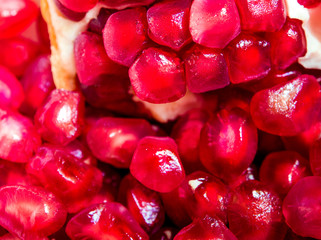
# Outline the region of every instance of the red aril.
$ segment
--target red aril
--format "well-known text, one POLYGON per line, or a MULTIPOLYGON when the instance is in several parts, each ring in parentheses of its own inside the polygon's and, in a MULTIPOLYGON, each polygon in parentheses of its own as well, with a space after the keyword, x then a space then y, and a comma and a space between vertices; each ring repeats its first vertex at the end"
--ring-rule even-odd
POLYGON ((319 115, 321 102, 320 87, 316 79, 310 75, 302 75, 292 80, 279 84, 271 88, 257 92, 253 97, 251 101, 251 113, 253 121, 258 128, 269 133, 282 136, 293 136, 310 128, 316 121, 319 115))
POLYGON ((72 21, 76 21, 76 22, 81 20, 85 17, 86 13, 87 12, 77 12, 70 9, 65 6, 58 0, 53 0, 55 4, 59 10, 60 14, 61 12, 63 16, 72 21))
POLYGON ((59 2, 67 8, 73 11, 78 12, 86 12, 90 10, 92 8, 97 4, 98 0, 84 0, 80 1, 76 0, 58 0, 59 2))
POLYGON ((34 126, 30 119, 14 111, 6 109, 0 108, 0 158, 10 161, 15 162, 27 162, 36 150, 41 143, 41 139, 34 126))
POLYGON ((147 12, 148 30, 148 34, 151 39, 157 43, 161 45, 167 46, 176 51, 178 51, 187 44, 191 41, 191 36, 189 30, 189 13, 191 4, 191 0, 167 0, 165 1, 159 2, 150 7, 147 12))
POLYGON ((95 166, 97 165, 97 161, 95 157, 94 157, 92 153, 82 142, 78 140, 75 140, 65 146, 61 147, 61 150, 65 151, 72 155, 83 162, 88 165, 95 166))
POLYGON ((258 170, 256 165, 252 164, 242 173, 242 174, 228 185, 230 189, 234 189, 236 188, 243 183, 247 181, 255 180, 259 180, 258 174, 258 170))
POLYGON ((302 21, 297 19, 293 19, 287 18, 286 22, 280 30, 276 32, 267 34, 267 39, 269 39, 271 46, 271 58, 273 66, 278 69, 285 69, 295 62, 296 62, 298 58, 304 56, 307 50, 307 45, 304 31, 302 27, 302 21))
POLYGON ((194 0, 191 6, 190 13, 190 24, 189 26, 193 41, 201 45, 212 48, 223 48, 233 39, 239 34, 241 30, 240 23, 240 19, 238 11, 235 2, 231 0, 219 0, 215 1, 207 0, 194 0))
POLYGON ((50 53, 51 49, 50 48, 50 40, 47 23, 45 21, 42 15, 40 14, 37 19, 36 23, 36 27, 37 33, 39 40, 42 44, 46 52, 50 53))
POLYGON ((31 0, 0 0, 0 23, 1 21, 0 30, 0 39, 5 38, 10 38, 18 35, 30 25, 37 17, 39 13, 39 9, 35 2, 31 0))
POLYGON ((227 64, 224 57, 223 52, 217 49, 213 49, 204 47, 198 45, 194 45, 192 48, 185 52, 184 57, 185 70, 187 86, 190 91, 194 93, 200 93, 214 90, 226 87, 230 82, 227 64))
POLYGON ((51 70, 50 56, 46 54, 45 55, 41 55, 34 60, 28 67, 24 73, 21 82, 23 89, 25 93, 25 99, 20 109, 22 112, 31 116, 32 116, 41 105, 55 87, 51 70))
POLYGON ((7 186, 0 188, 0 224, 10 232, 21 239, 30 240, 39 240, 59 230, 63 225, 66 219, 66 211, 60 201, 50 192, 44 189, 37 187, 11 186, 7 186))
POLYGON ((101 36, 97 34, 90 32, 83 32, 75 39, 74 46, 74 52, 76 68, 77 73, 80 83, 87 86, 92 85, 98 83, 100 79, 105 79, 114 75, 123 76, 127 72, 126 68, 113 62, 107 55, 103 44, 103 40, 101 36))
POLYGON ((258 140, 257 134, 257 130, 249 116, 246 112, 237 108, 230 110, 222 110, 213 115, 207 122, 202 130, 200 140, 200 159, 203 165, 214 175, 222 179, 226 182, 231 182, 243 173, 252 162, 256 153, 258 140))
POLYGON ((255 240, 259 239, 266 240, 283 239, 287 229, 282 214, 282 202, 276 193, 260 182, 255 180, 245 182, 235 189, 231 195, 230 201, 228 207, 228 212, 229 228, 239 240, 255 240))
POLYGON ((266 31, 271 32, 279 30, 285 22, 286 18, 286 8, 284 0, 277 0, 273 1, 267 0, 236 0, 236 3, 239 10, 241 21, 242 30, 247 30, 255 32, 260 31, 266 31))
POLYGON ((230 81, 235 84, 238 84, 265 77, 271 69, 270 48, 270 43, 266 40, 252 33, 241 33, 238 37, 231 42, 225 50, 225 55, 226 57, 230 75, 230 81))
MULTIPOLYGON (((0 170, 1 174, 0 179, 0 186, 12 186, 16 185, 25 186, 30 186, 31 182, 27 175, 25 168, 25 164, 17 163, 10 162, 5 160, 0 160, 0 170)), ((0 237, 1 235, 1 230, 0 232, 0 237)))
POLYGON ((181 184, 185 177, 185 172, 180 160, 176 143, 172 138, 166 137, 144 137, 139 141, 130 166, 130 172, 137 180, 147 187, 158 192, 169 192, 173 190, 181 184))
POLYGON ((36 58, 39 53, 40 49, 40 45, 29 39, 21 37, 14 37, 16 38, 6 39, 0 40, 0 65, 2 65, 9 69, 12 73, 19 77, 23 75, 28 65, 36 58))
POLYGON ((124 206, 120 204, 115 202, 109 203, 103 203, 94 205, 87 208, 83 210, 74 216, 68 223, 66 227, 66 232, 69 237, 73 240, 90 239, 94 240, 105 239, 120 239, 143 240, 148 240, 149 238, 130 213, 124 206))
POLYGON ((317 140, 311 144, 309 152, 309 156, 310 164, 313 175, 320 176, 321 176, 321 139, 319 139, 317 140))
POLYGON ((14 109, 18 109, 22 103, 24 99, 24 92, 20 82, 18 80, 9 70, 4 67, 0 66, 0 106, 5 107, 13 108, 14 109))
POLYGON ((54 193, 63 203, 67 208, 68 212, 74 213, 82 209, 91 198, 98 193, 101 187, 103 177, 101 171, 95 167, 85 163, 71 154, 63 148, 57 147, 50 145, 42 145, 37 151, 35 155, 30 160, 27 166, 27 172, 43 186, 54 193))
POLYGON ((279 152, 274 152, 267 155, 263 161, 260 168, 260 180, 270 186, 281 196, 285 196, 291 188, 296 182, 302 178, 307 176, 312 175, 310 169, 308 160, 304 158, 299 154, 293 151, 281 151, 279 152))
POLYGON ((118 197, 118 201, 124 204, 128 209, 131 213, 135 219, 146 232, 150 234, 155 232, 160 229, 164 222, 165 218, 165 213, 159 194, 147 188, 136 180, 131 174, 129 174, 123 178, 119 188, 118 197))
POLYGON ((320 0, 298 0, 298 3, 306 8, 314 8, 318 6, 321 2, 320 0))
POLYGON ((227 228, 223 222, 218 219, 214 218, 216 217, 205 216, 204 217, 196 219, 189 225, 180 230, 176 236, 175 235, 174 240, 182 240, 191 239, 195 240, 212 239, 237 240, 237 239, 233 233, 227 228))
POLYGON ((312 176, 303 178, 296 183, 291 189, 285 198, 283 202, 283 212, 286 222, 293 232, 301 236, 306 237, 310 237, 320 239, 321 233, 321 216, 320 212, 321 192, 321 177, 317 176, 312 176))
POLYGON ((217 108, 220 110, 224 110, 224 109, 229 111, 235 108, 239 108, 243 110, 248 113, 250 112, 250 102, 252 97, 252 93, 242 89, 234 86, 235 85, 231 85, 228 87, 226 87, 218 90, 214 92, 217 96, 218 98, 218 104, 217 108))
POLYGON ((141 6, 147 6, 156 1, 154 0, 115 0, 100 0, 101 3, 108 8, 113 9, 122 10, 120 9, 131 8, 141 6))
POLYGON ((135 150, 140 139, 146 136, 154 135, 154 132, 151 126, 146 120, 140 119, 120 118, 107 117, 103 118, 100 118, 89 130, 87 134, 87 142, 89 147, 94 155, 100 160, 107 163, 119 168, 128 168, 132 159, 133 154, 135 150))
POLYGON ((103 30, 103 37, 104 45, 107 55, 114 61, 120 64, 128 67, 132 65, 136 58, 141 52, 145 48, 148 46, 149 41, 147 35, 147 30, 146 9, 142 7, 141 8, 129 9, 124 10, 114 13, 109 17, 103 30))
POLYGON ((85 107, 84 100, 81 94, 77 92, 68 91, 66 90, 57 89, 53 90, 45 101, 38 109, 35 115, 35 124, 42 138, 47 141, 54 144, 66 145, 77 138, 81 133, 83 127, 84 121, 84 109, 85 107))
POLYGON ((157 48, 149 48, 144 50, 134 63, 129 70, 129 75, 133 89, 139 99, 152 103, 166 103, 175 101, 183 97, 186 92, 184 69, 181 61, 174 52, 167 51, 157 48))

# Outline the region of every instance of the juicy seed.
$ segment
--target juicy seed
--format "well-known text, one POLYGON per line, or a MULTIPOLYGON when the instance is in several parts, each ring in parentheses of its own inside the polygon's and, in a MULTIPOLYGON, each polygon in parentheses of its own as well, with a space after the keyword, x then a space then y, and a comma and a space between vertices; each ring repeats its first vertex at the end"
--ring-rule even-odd
POLYGON ((147 6, 156 1, 154 0, 116 0, 118 1, 112 0, 100 0, 101 3, 108 8, 113 9, 121 10, 127 8, 132 8, 142 6, 147 6))
POLYGON ((97 4, 98 0, 85 0, 81 1, 75 0, 58 0, 59 2, 67 8, 73 11, 78 12, 86 12, 90 10, 92 8, 97 4))

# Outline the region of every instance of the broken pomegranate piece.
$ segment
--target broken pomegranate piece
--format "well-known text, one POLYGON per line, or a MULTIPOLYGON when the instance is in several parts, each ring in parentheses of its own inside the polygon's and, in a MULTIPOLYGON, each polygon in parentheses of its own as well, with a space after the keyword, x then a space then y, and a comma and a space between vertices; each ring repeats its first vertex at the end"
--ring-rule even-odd
POLYGON ((189 90, 194 93, 199 93, 206 92, 226 87, 230 82, 227 64, 222 51, 215 49, 208 48, 197 45, 194 45, 192 48, 185 52, 184 57, 185 70, 186 78, 187 85, 189 90))
POLYGON ((66 145, 77 138, 81 133, 83 127, 84 121, 84 110, 85 106, 83 96, 77 92, 57 89, 51 92, 51 93, 44 103, 38 109, 35 115, 35 124, 42 138, 47 141, 54 144, 66 145))
POLYGON ((321 215, 319 210, 321 198, 321 177, 317 176, 311 176, 303 178, 296 183, 291 189, 285 198, 283 202, 283 212, 286 222, 293 231, 295 233, 301 236, 306 237, 310 237, 320 239, 321 233, 321 215))
POLYGON ((316 121, 319 115, 321 103, 320 87, 319 84, 312 75, 302 75, 292 80, 281 84, 280 84, 268 89, 257 92, 253 97, 251 101, 251 113, 253 121, 258 128, 269 133, 282 136, 294 136, 310 128, 316 121))
POLYGON ((189 12, 191 4, 191 0, 166 0, 157 3, 150 7, 147 12, 148 30, 148 34, 151 39, 157 43, 161 45, 167 46, 176 51, 178 51, 187 44, 191 41, 191 36, 189 30, 189 12))
POLYGON ((165 51, 158 48, 147 48, 142 53, 130 68, 129 71, 129 75, 133 89, 136 94, 141 100, 153 103, 166 103, 175 101, 183 97, 186 92, 184 69, 181 61, 174 52, 165 51))
POLYGON ((241 33, 238 37, 231 42, 225 50, 230 76, 231 82, 235 84, 247 82, 252 80, 259 79, 264 77, 268 74, 271 69, 270 48, 270 43, 266 40, 254 34, 250 33, 241 33))
POLYGON ((185 172, 180 160, 176 143, 172 138, 166 137, 145 137, 139 141, 130 166, 130 172, 137 180, 147 187, 158 192, 169 192, 173 190, 181 184, 185 177, 185 172))
POLYGON ((67 213, 60 201, 50 192, 39 187, 11 186, 7 186, 0 188, 0 225, 5 228, 20 239, 31 240, 39 240, 59 230, 65 222, 67 213))
POLYGON ((201 45, 212 48, 223 48, 240 33, 241 29, 240 24, 240 19, 238 11, 235 2, 232 0, 219 0, 215 1, 207 0, 194 0, 191 6, 190 13, 190 24, 189 26, 193 41, 201 45))
POLYGON ((114 61, 120 64, 128 67, 132 65, 136 58, 141 52, 145 48, 148 46, 149 41, 147 35, 147 29, 146 8, 136 8, 134 9, 128 9, 124 10, 114 13, 109 17, 103 30, 103 37, 104 45, 107 55, 114 61))
POLYGON ((69 237, 73 240, 90 239, 120 239, 143 240, 147 240, 150 238, 139 225, 130 213, 124 206, 120 204, 115 202, 109 203, 103 203, 94 205, 87 208, 83 210, 74 216, 68 223, 66 227, 66 232, 69 237))

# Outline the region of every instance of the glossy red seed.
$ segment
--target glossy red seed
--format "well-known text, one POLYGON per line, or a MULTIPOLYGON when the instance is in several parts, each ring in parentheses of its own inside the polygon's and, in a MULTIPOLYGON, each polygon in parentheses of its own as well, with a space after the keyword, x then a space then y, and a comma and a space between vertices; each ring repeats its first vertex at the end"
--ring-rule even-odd
POLYGON ((26 96, 21 108, 22 112, 32 116, 41 105, 55 87, 51 70, 50 56, 46 54, 45 55, 41 55, 34 60, 28 67, 25 72, 21 80, 21 83, 26 96))
MULTIPOLYGON (((31 182, 27 175, 27 174, 25 170, 25 165, 20 163, 15 163, 4 160, 0 160, 0 170, 1 174, 0 179, 0 186, 10 186, 15 185, 26 186, 30 186, 31 182)), ((0 237, 1 235, 1 230, 0 232, 0 237)))
POLYGON ((318 6, 321 2, 320 0, 298 0, 298 3, 306 8, 314 8, 318 6))
POLYGON ((66 231, 68 236, 73 240, 80 240, 85 238, 96 239, 121 239, 144 240, 148 240, 149 238, 147 234, 143 230, 135 220, 130 213, 125 207, 118 203, 114 202, 115 203, 103 203, 91 206, 85 209, 74 216, 68 223, 66 227, 66 231))
POLYGON ((283 26, 279 31, 272 33, 268 34, 267 37, 271 45, 271 57, 273 66, 278 69, 285 69, 295 62, 300 57, 305 56, 307 49, 307 45, 304 31, 302 27, 302 21, 297 19, 293 19, 287 18, 287 20, 283 26))
POLYGON ((137 96, 142 100, 152 103, 166 103, 176 101, 185 95, 186 89, 183 65, 182 65, 181 61, 174 52, 165 51, 157 48, 149 48, 144 50, 129 70, 129 75, 133 89, 137 96))
POLYGON ((88 165, 95 166, 97 165, 97 161, 95 157, 94 157, 92 153, 83 143, 78 140, 75 140, 63 147, 60 148, 77 158, 83 162, 88 165))
POLYGON ((228 0, 220 0, 215 2, 208 0, 194 0, 191 7, 190 14, 190 31, 194 42, 210 48, 223 48, 233 39, 239 34, 241 30, 240 25, 240 19, 238 11, 234 1, 228 0))
POLYGON ((95 167, 85 163, 71 154, 67 151, 60 147, 56 147, 51 145, 42 145, 37 151, 34 157, 30 159, 26 169, 29 174, 43 185, 47 189, 53 192, 60 199, 67 208, 68 212, 74 213, 86 206, 86 202, 90 200, 93 196, 99 192, 102 184, 102 173, 95 167))
POLYGON ((280 152, 273 152, 266 156, 261 165, 260 170, 260 180, 270 186, 281 196, 285 196, 291 188, 296 182, 302 178, 307 176, 312 175, 309 165, 308 160, 304 158, 299 154, 293 151, 282 151, 280 152))
POLYGON ((119 188, 118 197, 118 201, 124 204, 128 209, 136 220, 145 231, 150 234, 154 233, 160 229, 164 222, 165 218, 165 213, 160 197, 157 192, 155 192, 147 188, 136 180, 133 176, 129 174, 123 178, 119 188))
POLYGON ((284 0, 278 0, 274 1, 264 0, 253 1, 251 0, 236 0, 236 3, 239 10, 241 21, 242 30, 247 30, 256 32, 259 31, 267 31, 271 32, 279 30, 285 22, 286 18, 286 8, 284 0))
POLYGON ((178 147, 179 154, 183 165, 186 172, 190 173, 195 171, 195 169, 204 169, 204 167, 201 163, 199 157, 199 149, 200 133, 202 129, 209 117, 207 112, 197 109, 193 109, 180 117, 177 121, 173 127, 171 132, 171 136, 175 141, 178 147))
POLYGON ((92 85, 97 83, 101 79, 105 79, 113 75, 122 76, 126 73, 127 69, 124 67, 119 65, 114 62, 108 57, 104 48, 103 41, 102 37, 97 34, 89 32, 83 32, 75 39, 74 48, 75 61, 77 74, 79 79, 80 83, 86 85, 92 85))
POLYGON ((270 43, 266 40, 262 38, 251 33, 242 33, 235 39, 229 44, 225 51, 230 75, 230 81, 235 84, 247 82, 252 80, 259 79, 264 77, 268 74, 271 69, 270 48, 270 43))
POLYGON ((213 217, 208 216, 204 216, 204 217, 196 219, 189 225, 180 230, 178 233, 174 238, 174 240, 183 240, 190 239, 197 240, 208 239, 237 240, 237 239, 233 233, 227 228, 223 222, 213 217))
POLYGON ((92 8, 97 4, 98 0, 84 0, 80 2, 76 0, 58 0, 59 2, 67 8, 73 11, 78 12, 86 12, 90 10, 92 8))
POLYGON ((40 49, 40 45, 36 43, 29 39, 21 37, 14 37, 16 38, 6 39, 0 40, 0 64, 8 68, 11 72, 17 76, 22 76, 25 71, 28 65, 36 58, 39 53, 40 49))
POLYGON ((31 240, 42 239, 60 229, 63 225, 66 219, 66 212, 60 201, 51 193, 44 189, 36 187, 12 186, 7 186, 0 188, 0 224, 12 233, 22 239, 31 240))
POLYGON ((0 108, 0 158, 10 161, 15 162, 27 162, 36 150, 41 143, 41 139, 34 126, 32 122, 29 118, 25 117, 14 111, 6 109, 0 108))
POLYGON ((42 138, 47 141, 54 144, 58 144, 65 145, 76 139, 81 133, 83 127, 84 121, 84 99, 78 92, 74 92, 65 90, 57 90, 52 91, 48 97, 42 105, 38 109, 35 115, 35 124, 42 138))
POLYGON ((283 212, 286 222, 293 231, 295 233, 301 236, 306 237, 310 237, 320 239, 321 233, 321 215, 319 209, 320 209, 321 193, 320 191, 321 187, 321 177, 317 176, 312 176, 310 177, 306 177, 300 180, 294 185, 285 198, 283 202, 283 212))
POLYGON ((109 17, 103 30, 103 40, 107 55, 114 61, 122 65, 130 67, 136 58, 141 52, 145 48, 148 46, 149 42, 147 35, 147 28, 146 9, 142 7, 141 8, 129 9, 124 10, 114 13, 109 17))
POLYGON ((154 135, 154 132, 151 126, 146 120, 140 119, 119 118, 108 117, 104 118, 100 118, 89 130, 87 134, 87 141, 88 145, 92 152, 98 159, 102 161, 110 164, 116 167, 123 168, 128 168, 132 159, 133 154, 135 150, 140 139, 146 136, 154 135))
POLYGON ((1 21, 0 30, 0 39, 5 38, 10 38, 18 35, 30 25, 37 17, 39 13, 39 9, 37 5, 31 0, 0 0, 0 23, 1 21))
POLYGON ((5 107, 13 108, 14 109, 18 109, 22 103, 24 99, 24 92, 20 82, 7 68, 0 66, 0 106, 5 107))
POLYGON ((228 185, 230 189, 234 189, 236 188, 243 183, 247 181, 255 180, 259 180, 258 171, 258 170, 256 166, 257 165, 251 164, 242 174, 228 185))
POLYGON ((203 164, 211 173, 227 182, 231 182, 245 171, 248 166, 250 165, 254 158, 257 148, 257 144, 258 140, 257 135, 257 130, 247 113, 240 109, 234 109, 230 110, 222 110, 211 117, 204 127, 201 133, 200 144, 200 159, 203 164))
POLYGON ((319 114, 321 101, 320 90, 320 86, 314 77, 309 75, 302 75, 292 80, 281 84, 280 84, 268 89, 257 92, 253 97, 251 101, 251 113, 253 121, 258 128, 269 133, 282 136, 291 136, 296 135, 310 128, 315 122, 319 114))
POLYGON ((112 0, 100 0, 101 3, 108 8, 113 9, 122 10, 120 9, 131 8, 141 6, 147 6, 156 1, 154 0, 116 0, 118 1, 112 0))
POLYGON ((309 152, 309 156, 310 164, 313 175, 320 176, 321 176, 321 139, 319 139, 317 140, 311 144, 309 152))
POLYGON ((186 175, 180 160, 176 144, 172 138, 166 137, 145 137, 139 141, 130 166, 130 171, 133 176, 145 186, 153 190, 160 192, 170 192, 180 185, 186 175))
POLYGON ((60 14, 61 12, 63 16, 72 21, 74 21, 76 22, 81 20, 85 17, 86 13, 87 12, 77 12, 70 9, 63 5, 60 1, 61 0, 53 0, 55 4, 59 10, 60 14))
POLYGON ((245 182, 235 189, 231 196, 230 202, 228 206, 228 210, 229 228, 239 240, 247 240, 262 239, 266 240, 283 239, 287 229, 282 214, 282 202, 276 193, 272 191, 262 183, 254 180, 245 182))
POLYGON ((186 78, 187 85, 189 90, 194 93, 200 93, 214 90, 225 87, 230 83, 228 70, 226 62, 222 51, 216 49, 206 48, 195 44, 192 48, 185 52, 184 57, 185 70, 186 78))
POLYGON ((191 36, 189 30, 189 12, 191 4, 191 0, 167 0, 155 4, 147 10, 148 34, 151 39, 157 43, 161 45, 167 46, 176 51, 180 50, 183 47, 191 41, 191 36))
POLYGON ((243 110, 248 113, 250 112, 250 102, 252 97, 251 93, 247 91, 231 85, 230 87, 226 87, 222 89, 220 89, 214 92, 217 95, 218 99, 218 104, 217 108, 220 110, 231 110, 235 108, 239 108, 243 110))

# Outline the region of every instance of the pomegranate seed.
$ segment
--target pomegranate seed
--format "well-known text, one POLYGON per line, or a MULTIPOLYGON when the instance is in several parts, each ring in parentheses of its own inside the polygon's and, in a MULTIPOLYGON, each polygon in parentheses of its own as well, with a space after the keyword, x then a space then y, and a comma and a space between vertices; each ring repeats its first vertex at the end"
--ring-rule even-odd
POLYGON ((132 159, 133 154, 140 139, 146 136, 153 135, 155 134, 151 126, 146 120, 140 119, 132 119, 120 118, 106 117, 104 118, 100 118, 89 130, 87 134, 87 142, 89 147, 95 156, 102 161, 110 164, 116 167, 123 168, 128 168, 132 159))
POLYGON ((133 176, 129 174, 123 178, 119 189, 118 200, 126 206, 131 213, 135 219, 140 225, 147 233, 153 233, 159 230, 163 224, 165 219, 165 212, 161 202, 160 196, 155 192, 147 188, 136 180, 133 176))
POLYGON ((162 228, 157 232, 150 237, 151 240, 173 240, 175 235, 177 234, 178 230, 175 228, 169 227, 165 227, 163 228, 162 228))
POLYGON ((40 14, 37 19, 36 25, 37 29, 38 38, 39 38, 41 42, 48 51, 46 52, 50 53, 50 40, 47 23, 45 21, 41 14, 40 14))
POLYGON ((97 165, 97 161, 90 150, 82 143, 80 141, 76 140, 72 141, 72 142, 65 146, 61 147, 61 150, 63 150, 67 152, 83 162, 88 165, 95 166, 97 165))
POLYGON ((239 108, 243 110, 248 113, 250 112, 250 102, 252 97, 251 93, 245 90, 235 87, 232 85, 229 87, 224 88, 216 91, 215 92, 218 96, 218 106, 217 106, 219 110, 231 110, 235 108, 239 108))
POLYGON ((311 176, 300 179, 291 189, 285 198, 283 202, 283 212, 286 222, 293 231, 295 233, 301 236, 305 237, 320 238, 321 234, 321 216, 320 211, 317 210, 320 208, 321 194, 320 190, 321 188, 321 177, 317 176, 311 176))
MULTIPOLYGON (((30 180, 27 176, 27 174, 25 170, 25 165, 20 163, 15 163, 4 160, 0 160, 0 169, 1 173, 0 180, 0 186, 10 186, 15 185, 26 186, 30 186, 31 184, 30 180)), ((1 235, 1 230, 0 232, 0 237, 1 235)))
POLYGON ((133 89, 138 97, 142 100, 153 103, 166 103, 176 101, 185 95, 186 89, 183 65, 175 53, 155 48, 148 48, 141 54, 129 70, 129 75, 133 89))
POLYGON ((68 236, 73 240, 87 239, 121 239, 144 240, 148 240, 149 238, 147 234, 143 230, 135 220, 130 213, 125 207, 118 203, 105 203, 94 205, 90 207, 85 209, 74 216, 68 223, 66 227, 66 231, 68 236))
POLYGON ((118 1, 112 0, 100 0, 100 2, 108 8, 113 9, 121 10, 127 8, 132 8, 140 6, 147 6, 156 1, 154 0, 116 0, 118 1))
POLYGON ((231 182, 243 173, 253 160, 257 149, 258 138, 257 135, 257 130, 247 113, 240 109, 233 109, 231 110, 222 110, 215 115, 213 115, 205 125, 201 133, 200 142, 200 159, 203 164, 211 173, 227 182, 231 182))
POLYGON ((255 32, 258 31, 264 31, 271 32, 276 31, 281 29, 286 20, 286 8, 284 0, 268 1, 270 0, 260 0, 256 1, 248 0, 236 0, 236 3, 239 10, 241 21, 242 30, 247 30, 255 32))
POLYGON ((18 109, 22 103, 24 99, 24 92, 20 82, 18 80, 9 70, 4 67, 0 66, 0 105, 3 107, 7 107, 15 109, 18 109))
POLYGON ((193 41, 204 46, 212 48, 223 48, 233 39, 239 34, 241 30, 240 23, 240 19, 238 11, 235 2, 231 0, 218 0, 214 2, 210 0, 194 0, 191 6, 190 15, 190 26, 189 26, 193 41))
POLYGON ((247 239, 246 240, 262 239, 266 240, 283 239, 286 233, 287 228, 286 228, 282 214, 282 203, 277 194, 272 191, 260 182, 254 180, 245 182, 235 189, 231 196, 231 200, 228 206, 228 211, 229 227, 239 240, 247 239))
POLYGON ((130 165, 130 172, 137 180, 147 187, 158 192, 169 192, 173 190, 181 184, 185 177, 185 173, 180 160, 176 144, 172 138, 166 137, 145 137, 139 141, 139 142, 130 165))
POLYGON ((257 165, 251 164, 240 176, 230 183, 229 182, 229 187, 230 189, 234 189, 236 188, 243 183, 247 181, 257 180, 259 179, 258 174, 258 170, 256 166, 257 165))
POLYGON ((21 239, 9 233, 5 233, 7 234, 1 236, 0 239, 1 240, 19 240, 21 239))
POLYGON ((176 236, 175 235, 174 240, 199 239, 216 239, 233 240, 237 240, 237 239, 233 233, 227 228, 223 222, 218 219, 208 216, 204 216, 204 217, 197 219, 196 219, 189 225, 180 230, 176 236))
POLYGON ((41 105, 44 101, 49 95, 51 91, 55 89, 55 87, 51 70, 50 56, 46 54, 47 55, 41 55, 34 60, 28 67, 25 72, 21 80, 21 83, 24 90, 26 96, 25 100, 22 105, 21 111, 27 114, 32 116, 41 105))
POLYGON ((251 113, 253 121, 258 128, 269 133, 282 136, 292 136, 304 131, 311 127, 315 122, 319 114, 321 101, 320 90, 320 86, 314 77, 309 75, 302 75, 292 80, 281 84, 280 84, 268 89, 257 92, 253 97, 251 101, 251 113))
POLYGON ((110 16, 113 12, 109 9, 103 8, 101 8, 99 12, 99 13, 96 18, 91 20, 88 25, 88 31, 93 32, 97 34, 101 35, 107 21, 110 16))
POLYGON ((58 197, 59 197, 67 208, 68 212, 76 212, 83 208, 85 203, 96 194, 99 192, 102 184, 102 173, 96 168, 83 162, 62 148, 49 145, 43 145, 38 150, 33 158, 31 158, 27 166, 27 173, 37 180, 47 189, 53 192, 58 197))
POLYGON ((31 120, 23 116, 18 113, 11 110, 1 109, 0 107, 0 158, 10 161, 15 162, 27 162, 36 150, 41 143, 41 140, 31 120))
POLYGON ((285 69, 295 62, 296 62, 298 58, 304 56, 307 50, 305 34, 302 27, 302 23, 300 20, 287 18, 287 20, 283 26, 278 32, 267 34, 267 38, 269 39, 271 46, 271 56, 272 62, 275 67, 279 69, 285 69))
POLYGON ((55 4, 61 13, 67 18, 72 21, 76 21, 76 22, 81 20, 85 17, 86 13, 87 12, 80 12, 74 11, 66 7, 58 0, 53 0, 55 4))
POLYGON ((230 43, 226 50, 226 56, 229 69, 230 77, 231 82, 235 84, 242 83, 253 80, 263 78, 268 74, 271 69, 270 48, 270 43, 264 39, 251 33, 242 33, 235 39, 230 43))
POLYGON ((18 35, 24 30, 36 19, 39 12, 39 8, 33 1, 29 0, 0 0, 0 23, 1 21, 0 30, 0 39, 5 38, 10 38, 18 35))
POLYGON ((260 180, 271 186, 280 196, 285 196, 294 184, 300 179, 307 176, 312 175, 310 169, 308 160, 304 158, 296 152, 290 151, 283 151, 279 152, 274 152, 267 155, 261 165, 260 170, 260 180))
POLYGON ((148 44, 147 29, 146 8, 136 8, 134 9, 128 9, 114 13, 109 17, 103 30, 103 35, 104 45, 108 56, 114 61, 122 65, 131 66, 135 59, 148 44))
POLYGON ((310 164, 313 175, 320 176, 321 176, 321 139, 318 139, 312 144, 311 145, 309 153, 310 164))
POLYGON ((77 0, 58 0, 59 2, 67 8, 73 11, 78 12, 86 12, 93 8, 96 4, 97 4, 98 0, 84 0, 80 2, 77 0))
POLYGON ((37 56, 40 50, 40 46, 36 43, 26 38, 20 37, 15 38, 7 39, 0 40, 0 65, 2 65, 9 69, 11 72, 17 76, 22 76, 25 71, 27 67, 37 56))
POLYGON ((184 168, 186 172, 190 173, 195 171, 195 169, 204 169, 204 168, 199 159, 199 149, 200 133, 203 127, 208 119, 208 113, 202 110, 194 109, 181 116, 173 127, 171 134, 171 136, 175 141, 178 147, 179 154, 181 158, 184 168))
POLYGON ((157 3, 148 9, 147 13, 148 29, 148 34, 151 39, 157 43, 161 45, 167 46, 176 51, 178 51, 187 44, 191 41, 191 36, 189 30, 189 11, 191 4, 191 0, 166 0, 161 2, 157 3))
POLYGON ((77 138, 81 133, 82 128, 84 123, 84 99, 79 93, 65 90, 57 90, 53 90, 41 107, 39 107, 35 115, 35 124, 39 132, 43 139, 51 143, 56 144, 66 145, 77 138))
POLYGON ((314 8, 318 6, 321 2, 320 0, 297 0, 298 3, 306 8, 314 8))
POLYGON ((103 45, 102 37, 94 33, 88 32, 83 32, 75 39, 74 48, 74 52, 75 58, 76 68, 80 83, 86 85, 92 85, 98 83, 102 79, 107 79, 113 75, 124 75, 124 72, 126 72, 126 68, 117 64, 110 59, 107 55, 103 45))
POLYGON ((227 222, 227 213, 228 193, 228 189, 226 185, 217 178, 207 173, 201 171, 197 171, 189 175, 188 175, 180 186, 180 194, 183 194, 185 197, 183 202, 188 213, 192 219, 206 215, 215 216, 225 223, 227 222))
POLYGON ((0 188, 0 224, 9 231, 21 239, 31 240, 42 239, 60 229, 63 225, 66 219, 66 211, 58 199, 51 193, 41 188, 35 187, 13 186, 7 186, 0 188))
POLYGON ((192 48, 185 53, 184 58, 186 78, 187 85, 189 90, 194 93, 200 93, 214 90, 225 87, 230 83, 228 71, 227 64, 223 55, 222 51, 215 49, 208 48, 202 47, 198 45, 194 45, 192 48))

